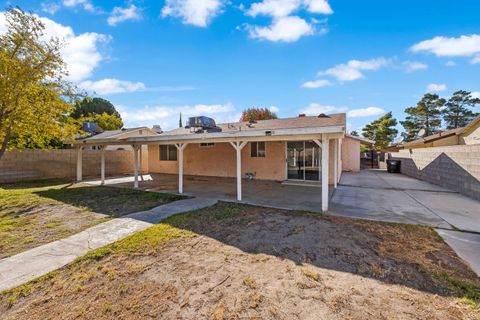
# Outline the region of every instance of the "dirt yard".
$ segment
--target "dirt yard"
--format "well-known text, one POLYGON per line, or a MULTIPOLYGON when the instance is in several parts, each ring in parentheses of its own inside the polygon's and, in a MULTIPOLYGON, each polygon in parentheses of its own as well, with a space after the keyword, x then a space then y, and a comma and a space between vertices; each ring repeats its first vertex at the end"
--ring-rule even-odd
POLYGON ((102 187, 87 187, 69 184, 62 180, 48 180, 29 183, 0 184, 0 259, 7 257, 44 244, 66 237, 114 217, 137 211, 148 209, 177 199, 178 196, 125 189, 102 187))
POLYGON ((321 216, 305 212, 293 212, 232 204, 220 203, 213 207, 172 217, 164 223, 143 231, 107 247, 94 251, 69 266, 31 283, 0 295, 0 313, 6 319, 281 319, 479 319, 480 280, 454 253, 431 228, 373 222, 321 216))

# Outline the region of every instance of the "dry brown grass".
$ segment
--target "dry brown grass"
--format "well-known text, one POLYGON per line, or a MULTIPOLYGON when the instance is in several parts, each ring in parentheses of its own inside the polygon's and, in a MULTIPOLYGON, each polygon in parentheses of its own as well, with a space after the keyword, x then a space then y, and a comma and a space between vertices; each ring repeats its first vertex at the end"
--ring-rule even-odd
POLYGON ((173 217, 166 222, 134 235, 106 248, 100 249, 43 279, 0 295, 0 314, 7 319, 62 319, 66 318, 125 319, 159 318, 210 319, 305 319, 479 319, 479 310, 474 308, 475 298, 463 299, 480 287, 480 281, 454 253, 427 228, 297 214, 279 210, 220 203, 212 208, 173 217), (456 287, 451 287, 452 282, 435 277, 436 272, 447 273, 458 282, 456 287), (400 253, 416 248, 416 254, 400 253), (439 261, 439 251, 446 255, 439 261))

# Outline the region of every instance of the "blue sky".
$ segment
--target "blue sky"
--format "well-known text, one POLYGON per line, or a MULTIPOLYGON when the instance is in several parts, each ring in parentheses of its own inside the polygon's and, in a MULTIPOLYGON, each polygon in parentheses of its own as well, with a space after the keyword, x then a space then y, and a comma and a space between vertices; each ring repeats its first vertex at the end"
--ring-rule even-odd
MULTIPOLYGON (((210 115, 219 122, 236 121, 244 108, 255 106, 270 107, 282 117, 295 116, 304 112, 308 114, 348 112, 348 130, 359 130, 367 123, 391 110, 399 121, 404 118, 404 109, 415 104, 426 91, 436 92, 445 97, 458 89, 470 90, 480 97, 480 2, 471 0, 403 1, 278 0, 232 1, 214 0, 117 1, 80 0, 47 0, 43 1, 0 1, 3 7, 18 5, 39 15, 47 25, 47 35, 64 38, 67 45, 62 53, 70 71, 70 79, 93 95, 103 97, 113 102, 121 112, 127 126, 160 124, 164 130, 177 127, 179 111, 186 117, 194 115, 210 115)), ((0 15, 0 33, 4 29, 0 15)))

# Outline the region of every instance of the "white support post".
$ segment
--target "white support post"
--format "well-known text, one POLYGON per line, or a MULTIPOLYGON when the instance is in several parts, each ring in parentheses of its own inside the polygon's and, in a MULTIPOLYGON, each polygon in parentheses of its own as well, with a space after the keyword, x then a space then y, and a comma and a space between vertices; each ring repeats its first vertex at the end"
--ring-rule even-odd
POLYGON ((144 175, 143 168, 143 155, 142 148, 143 150, 142 146, 140 146, 139 153, 140 154, 139 157, 139 166, 140 178, 143 182, 144 180, 143 173, 144 175))
POLYGON ((247 143, 246 141, 242 142, 229 142, 236 151, 236 166, 237 186, 237 200, 240 201, 242 200, 242 183, 241 178, 242 180, 241 171, 241 151, 243 148, 247 143))
POLYGON ((99 147, 101 151, 101 185, 104 185, 105 183, 105 152, 106 146, 104 145, 100 146, 99 147))
POLYGON ((334 139, 334 149, 333 153, 334 159, 334 180, 334 188, 337 188, 338 178, 338 139, 334 139))
POLYGON ((77 149, 77 157, 76 166, 77 164, 76 171, 76 180, 77 182, 81 182, 82 180, 82 152, 83 148, 82 146, 78 146, 77 149))
POLYGON ((138 152, 141 145, 132 145, 132 146, 134 153, 134 188, 138 188, 139 186, 138 179, 139 165, 138 161, 139 159, 138 152))
POLYGON ((338 177, 337 179, 339 183, 342 173, 343 169, 342 156, 342 142, 343 144, 342 138, 339 138, 338 141, 338 148, 337 152, 338 162, 338 177))
POLYGON ((328 136, 324 135, 322 137, 322 211, 324 212, 328 211, 329 193, 328 187, 329 185, 328 177, 329 173, 329 141, 328 136))
POLYGON ((186 147, 189 144, 187 143, 180 143, 175 145, 178 151, 178 179, 179 177, 178 186, 178 190, 181 195, 183 192, 183 157, 184 153, 183 152, 186 147))

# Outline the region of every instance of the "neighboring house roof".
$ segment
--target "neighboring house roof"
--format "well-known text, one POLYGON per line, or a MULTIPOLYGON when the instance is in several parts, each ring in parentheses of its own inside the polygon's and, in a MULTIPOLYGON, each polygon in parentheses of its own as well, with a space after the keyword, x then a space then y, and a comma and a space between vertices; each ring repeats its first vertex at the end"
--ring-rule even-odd
POLYGON ((102 133, 91 136, 81 140, 86 141, 104 140, 113 139, 120 139, 127 134, 138 130, 145 130, 152 134, 157 135, 158 133, 147 127, 137 127, 135 128, 125 128, 118 130, 113 130, 105 131, 102 133))
POLYGON ((375 142, 369 139, 363 137, 355 136, 348 134, 344 135, 349 138, 351 138, 359 141, 364 144, 371 145, 373 145, 375 142))
POLYGON ((406 147, 419 145, 428 143, 442 139, 463 133, 467 127, 460 127, 462 128, 458 128, 439 132, 435 134, 421 138, 403 144, 403 147, 406 147))
POLYGON ((118 144, 121 142, 134 144, 137 143, 185 142, 197 140, 208 141, 206 140, 224 141, 228 141, 246 138, 256 138, 270 136, 269 139, 273 139, 273 136, 310 135, 316 135, 324 133, 344 133, 346 124, 346 116, 344 112, 341 114, 337 114, 313 116, 305 116, 292 118, 265 120, 261 120, 254 123, 242 122, 216 124, 221 130, 203 131, 199 133, 187 128, 179 128, 151 136, 129 136, 129 137, 97 135, 88 139, 82 140, 83 143, 93 143, 118 144))

